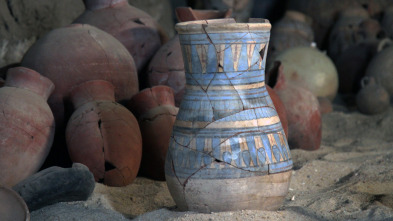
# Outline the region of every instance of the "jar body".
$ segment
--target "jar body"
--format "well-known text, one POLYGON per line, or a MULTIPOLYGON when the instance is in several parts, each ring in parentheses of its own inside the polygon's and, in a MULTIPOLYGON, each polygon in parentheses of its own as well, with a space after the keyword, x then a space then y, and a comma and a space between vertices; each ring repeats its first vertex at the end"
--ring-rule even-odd
POLYGON ((270 23, 259 23, 239 24, 225 20, 215 20, 209 25, 209 20, 180 23, 176 26, 178 32, 184 60, 186 76, 186 90, 175 122, 167 156, 165 170, 168 187, 176 203, 181 210, 191 210, 201 212, 211 212, 250 209, 274 210, 279 207, 287 194, 291 174, 292 162, 288 145, 281 123, 265 85, 265 63, 270 31, 270 23))

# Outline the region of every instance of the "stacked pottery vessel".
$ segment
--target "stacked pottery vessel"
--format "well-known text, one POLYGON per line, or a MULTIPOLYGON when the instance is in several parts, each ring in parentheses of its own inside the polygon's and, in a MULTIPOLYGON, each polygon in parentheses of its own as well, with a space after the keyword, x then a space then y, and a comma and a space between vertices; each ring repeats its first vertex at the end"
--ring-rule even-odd
POLYGON ((114 87, 110 82, 102 80, 95 80, 83 83, 74 87, 71 92, 71 100, 76 110, 71 117, 68 123, 66 131, 66 136, 67 144, 71 159, 75 162, 82 163, 89 167, 90 171, 94 174, 96 181, 100 181, 107 185, 114 186, 124 186, 130 184, 136 177, 140 164, 142 152, 142 140, 139 128, 138 122, 130 111, 123 106, 115 102, 115 96, 114 87))
POLYGON ((189 210, 201 212, 210 212, 249 209, 275 210, 280 207, 287 193, 292 172, 292 162, 288 145, 280 120, 265 86, 265 63, 271 25, 267 20, 261 20, 257 23, 237 23, 232 19, 217 19, 186 22, 176 25, 182 50, 187 82, 186 89, 174 126, 166 161, 165 171, 168 187, 176 203, 181 210, 189 210))
POLYGON ((48 154, 52 144, 55 130, 55 126, 54 117, 47 103, 48 98, 54 89, 54 84, 47 78, 42 76, 35 71, 27 68, 18 67, 9 69, 4 87, 0 88, 0 185, 10 187, 38 171, 48 154))

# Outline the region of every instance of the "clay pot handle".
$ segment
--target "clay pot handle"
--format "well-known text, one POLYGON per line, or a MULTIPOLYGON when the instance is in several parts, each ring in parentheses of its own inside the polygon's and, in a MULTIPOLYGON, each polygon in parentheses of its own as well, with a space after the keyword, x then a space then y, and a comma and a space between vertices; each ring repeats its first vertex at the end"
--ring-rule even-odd
POLYGON ((361 82, 361 88, 364 88, 370 85, 372 85, 376 84, 375 79, 372 77, 366 76, 362 78, 360 84, 361 82))
POLYGON ((383 51, 382 50, 387 48, 391 46, 392 44, 392 40, 388 38, 385 38, 381 40, 378 43, 377 48, 377 52, 383 51))

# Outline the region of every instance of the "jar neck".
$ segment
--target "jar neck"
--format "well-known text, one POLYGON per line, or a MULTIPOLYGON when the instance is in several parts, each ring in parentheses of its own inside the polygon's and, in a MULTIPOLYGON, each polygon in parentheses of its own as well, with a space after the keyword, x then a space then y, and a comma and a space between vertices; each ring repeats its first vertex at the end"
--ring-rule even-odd
POLYGON ((70 91, 71 100, 73 104, 75 109, 76 109, 85 104, 94 101, 104 101, 115 102, 115 97, 114 86, 110 82, 103 80, 92 80, 78 85, 72 88, 71 93, 70 91))
POLYGON ((51 80, 43 76, 37 72, 31 69, 23 67, 15 67, 17 68, 12 68, 8 70, 6 80, 4 86, 13 87, 24 89, 28 90, 43 97, 43 99, 47 100, 54 90, 55 86, 51 80))

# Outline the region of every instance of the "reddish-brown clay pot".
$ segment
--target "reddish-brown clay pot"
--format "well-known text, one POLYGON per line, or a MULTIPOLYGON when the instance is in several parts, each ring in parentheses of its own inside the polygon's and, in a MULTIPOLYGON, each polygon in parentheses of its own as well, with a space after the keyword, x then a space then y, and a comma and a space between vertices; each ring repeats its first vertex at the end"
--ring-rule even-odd
POLYGON ((49 79, 30 69, 20 67, 9 69, 4 87, 0 88, 0 119, 0 184, 8 187, 12 187, 20 181, 24 179, 38 171, 45 159, 49 151, 53 141, 55 124, 53 115, 47 103, 48 98, 54 89, 54 85, 49 79))
POLYGON ((69 92, 73 86, 91 80, 102 79, 111 82, 115 87, 115 96, 117 101, 121 101, 130 98, 139 91, 137 72, 132 58, 128 51, 120 42, 110 35, 99 29, 89 25, 74 24, 66 27, 53 30, 36 42, 27 52, 22 61, 22 65, 35 70, 52 80, 56 87, 48 102, 54 114, 57 126, 63 126, 65 108, 63 101, 68 102, 69 92))
POLYGON ((86 11, 73 22, 78 23, 83 23, 92 25, 99 28, 112 35, 124 45, 133 57, 139 73, 146 66, 148 61, 152 58, 161 45, 160 35, 156 23, 152 17, 143 11, 128 4, 128 0, 84 0, 86 11))
POLYGON ((388 93, 385 88, 380 85, 378 85, 373 77, 367 77, 367 76, 362 79, 361 84, 362 84, 362 88, 359 92, 356 97, 356 101, 359 111, 365 114, 373 115, 385 112, 389 108, 390 98, 388 93))
POLYGON ((289 84, 286 84, 283 72, 283 66, 278 62, 276 62, 273 71, 276 70, 276 74, 271 74, 271 76, 277 76, 277 82, 273 88, 282 101, 287 112, 288 124, 288 139, 289 147, 293 149, 298 148, 308 150, 315 150, 319 148, 321 143, 322 128, 321 115, 319 109, 319 104, 317 98, 309 91, 301 87, 289 84))
POLYGON ((279 117, 284 131, 287 139, 288 139, 288 127, 287 112, 283 103, 280 98, 274 90, 268 85, 266 85, 266 87, 271 99, 272 99, 273 103, 279 117))
POLYGON ((139 169, 142 153, 142 139, 137 120, 135 118, 132 113, 123 106, 115 102, 114 91, 114 86, 107 81, 99 80, 85 82, 73 88, 71 95, 72 102, 76 109, 69 121, 66 130, 66 140, 70 156, 73 162, 78 162, 86 165, 94 175, 96 180, 110 186, 124 186, 130 184, 135 178, 139 169))
MULTIPOLYGON (((174 91, 175 101, 175 105, 179 107, 184 94, 186 81, 182 53, 179 41, 179 37, 175 35, 175 37, 162 46, 157 52, 149 64, 148 69, 148 75, 147 80, 150 87, 161 85, 165 85, 171 87, 174 91)), ((223 12, 212 10, 194 10, 188 7, 181 7, 176 9, 176 14, 180 23, 181 22, 196 20, 220 18, 226 18, 231 16, 231 9, 223 12)))
POLYGON ((156 180, 165 180, 165 174, 164 170, 165 160, 169 143, 170 137, 172 133, 172 129, 178 110, 175 106, 173 92, 172 88, 165 86, 156 86, 154 87, 145 89, 140 92, 131 99, 127 106, 135 115, 138 119, 139 124, 142 136, 143 143, 142 164, 141 162, 140 174, 156 180))

